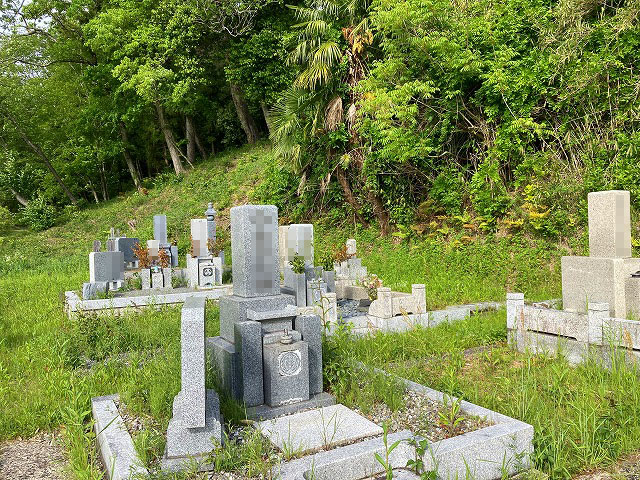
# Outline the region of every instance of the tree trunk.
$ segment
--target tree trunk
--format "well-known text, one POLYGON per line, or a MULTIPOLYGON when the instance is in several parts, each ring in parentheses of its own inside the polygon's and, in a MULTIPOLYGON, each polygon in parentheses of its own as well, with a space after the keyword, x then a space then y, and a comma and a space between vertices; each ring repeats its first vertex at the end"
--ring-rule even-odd
MULTIPOLYGON (((204 161, 208 158, 208 157, 207 153, 202 144, 200 140, 199 136, 197 132, 194 127, 194 136, 196 145, 204 161)), ((212 156, 214 152, 212 150, 212 156)))
POLYGON ((86 180, 87 180, 87 184, 93 196, 94 200, 96 204, 99 204, 99 200, 98 195, 93 185, 93 183, 90 178, 85 176, 86 180))
POLYGON ((72 204, 77 205, 77 198, 73 195, 57 172, 44 152, 38 144, 32 141, 19 125, 15 118, 8 112, 5 112, 5 115, 14 126, 20 136, 25 142, 43 162, 49 171, 68 197, 72 204))
POLYGON ((373 211, 380 225, 382 235, 387 236, 390 232, 390 219, 389 215, 384 206, 380 197, 376 193, 369 190, 367 193, 368 198, 373 207, 373 211))
POLYGON ((340 165, 337 165, 336 170, 337 178, 343 190, 344 195, 346 200, 351 206, 358 221, 360 223, 364 226, 368 226, 368 222, 364 219, 360 213, 361 206, 353 194, 350 184, 345 171, 340 165))
POLYGON ((19 203, 24 207, 26 207, 28 205, 29 201, 12 188, 10 187, 9 189, 15 197, 18 202, 19 203))
POLYGON ((100 167, 99 172, 100 170, 100 181, 103 200, 105 201, 109 200, 106 177, 104 166, 104 162, 100 167))
POLYGON ((262 101, 261 100, 260 104, 267 127, 269 134, 271 134, 272 128, 271 122, 270 113, 266 104, 262 101))
POLYGON ((140 173, 135 164, 130 154, 129 149, 129 141, 128 136, 124 122, 120 121, 119 124, 120 133, 123 144, 123 155, 125 159, 126 163, 135 186, 138 191, 140 191, 142 187, 140 173))
POLYGON ((237 84, 231 83, 231 96, 236 109, 237 114, 247 138, 247 142, 250 144, 255 144, 258 140, 258 129, 254 120, 249 111, 248 107, 241 90, 237 84))
POLYGON ((185 173, 185 169, 180 158, 181 154, 176 144, 171 128, 166 121, 164 108, 158 100, 155 104, 155 106, 161 130, 164 136, 165 140, 173 165, 176 174, 179 175, 185 173))
POLYGON ((187 115, 185 117, 185 127, 187 142, 187 162, 192 166, 195 161, 196 153, 196 149, 195 130, 191 116, 187 115))

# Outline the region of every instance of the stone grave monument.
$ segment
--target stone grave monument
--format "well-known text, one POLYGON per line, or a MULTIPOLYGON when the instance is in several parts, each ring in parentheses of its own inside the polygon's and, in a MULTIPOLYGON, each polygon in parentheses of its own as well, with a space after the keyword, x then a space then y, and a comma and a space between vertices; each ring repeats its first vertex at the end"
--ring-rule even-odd
POLYGON ((276 206, 243 205, 230 210, 232 251, 233 295, 220 298, 220 336, 207 340, 213 363, 217 368, 222 386, 247 407, 247 413, 250 418, 270 418, 319 405, 328 405, 334 403, 333 396, 323 393, 322 376, 322 321, 317 315, 297 315, 294 296, 281 293, 279 261, 278 215, 276 206))
POLYGON ((149 240, 147 243, 152 261, 157 260, 157 256, 160 249, 165 250, 169 256, 170 260, 170 267, 178 267, 178 250, 176 245, 173 245, 168 242, 167 229, 167 220, 166 215, 154 215, 153 222, 154 240, 149 240))
POLYGON ((361 286, 363 282, 368 276, 367 268, 362 265, 362 261, 357 256, 356 239, 348 239, 346 242, 346 250, 347 260, 335 264, 335 290, 338 298, 367 299, 366 293, 361 286))
POLYGON ((210 247, 215 244, 216 236, 215 212, 212 203, 208 203, 208 208, 205 213, 206 218, 202 219, 191 219, 191 253, 187 254, 187 276, 189 286, 193 288, 210 288, 216 285, 222 284, 223 264, 223 251, 219 255, 215 255, 210 251, 210 247))
POLYGON ((94 299, 100 292, 105 293, 110 290, 114 291, 122 288, 124 281, 124 256, 123 252, 115 251, 100 251, 101 247, 101 242, 94 242, 93 251, 89 255, 89 282, 84 283, 82 289, 82 295, 83 299, 94 299))
POLYGON ((220 414, 219 398, 214 390, 207 390, 205 384, 205 313, 206 299, 201 297, 188 297, 182 307, 181 320, 181 389, 174 399, 173 406, 173 416, 168 425, 165 454, 162 463, 163 469, 176 470, 187 467, 194 461, 199 463, 205 460, 207 455, 218 445, 222 444, 222 418, 220 414))
POLYGON ((608 303, 611 317, 625 318, 636 306, 640 297, 640 278, 631 276, 640 269, 640 258, 631 258, 631 249, 630 195, 628 191, 604 191, 588 193, 589 257, 573 256, 562 257, 562 283, 563 309, 586 314, 590 303, 608 303))

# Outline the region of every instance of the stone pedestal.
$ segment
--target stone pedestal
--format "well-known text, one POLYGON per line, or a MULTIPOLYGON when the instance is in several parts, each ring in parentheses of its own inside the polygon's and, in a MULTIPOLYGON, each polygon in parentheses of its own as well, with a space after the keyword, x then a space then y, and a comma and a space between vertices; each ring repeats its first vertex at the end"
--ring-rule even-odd
POLYGON ((610 307, 610 315, 614 317, 625 318, 627 314, 627 309, 625 299, 626 282, 630 275, 640 269, 640 258, 605 258, 583 257, 562 257, 562 282, 563 308, 570 311, 586 313, 589 303, 608 303, 610 307))
POLYGON ((635 320, 640 320, 640 277, 633 277, 629 276, 625 281, 625 305, 627 314, 624 318, 632 317, 635 320))

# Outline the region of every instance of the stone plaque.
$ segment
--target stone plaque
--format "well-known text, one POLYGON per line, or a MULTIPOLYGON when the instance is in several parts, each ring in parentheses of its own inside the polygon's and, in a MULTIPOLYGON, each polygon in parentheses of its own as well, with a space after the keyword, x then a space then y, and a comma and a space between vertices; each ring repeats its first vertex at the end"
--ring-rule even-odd
POLYGON ((278 371, 281 376, 292 376, 296 375, 301 372, 302 367, 302 363, 301 354, 299 350, 292 350, 290 351, 286 351, 282 353, 278 356, 278 371))

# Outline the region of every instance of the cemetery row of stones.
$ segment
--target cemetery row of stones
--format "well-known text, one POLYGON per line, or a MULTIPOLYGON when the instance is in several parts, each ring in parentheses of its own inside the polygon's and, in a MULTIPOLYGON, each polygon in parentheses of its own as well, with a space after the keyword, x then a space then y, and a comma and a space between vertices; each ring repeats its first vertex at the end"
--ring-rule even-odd
MULTIPOLYGON (((281 452, 296 452, 296 459, 284 460, 273 469, 273 478, 289 479, 318 478, 362 479, 386 470, 377 460, 385 455, 385 441, 399 442, 391 461, 402 468, 417 455, 409 443, 418 430, 418 425, 409 423, 386 437, 380 424, 341 404, 324 388, 322 343, 327 296, 336 298, 337 292, 357 298, 366 295, 367 288, 361 284, 366 270, 355 256, 355 242, 348 241, 348 258, 336 266, 333 280, 313 266, 313 239, 311 225, 278 227, 277 207, 246 205, 230 209, 233 281, 232 294, 220 296, 220 335, 212 338, 205 337, 206 299, 192 294, 184 300, 181 319, 181 389, 174 399, 172 417, 167 428, 166 447, 161 467, 165 471, 179 470, 196 465, 203 470, 210 467, 212 452, 226 440, 218 393, 205 387, 205 366, 209 361, 218 374, 220 387, 244 406, 253 426, 281 452), (297 272, 280 257, 279 251, 304 258, 304 266, 297 272), (304 275, 306 298, 298 293, 295 284, 304 275), (285 268, 284 285, 280 275, 281 264, 285 268)), ((434 449, 420 454, 425 469, 441 469, 443 476, 464 475, 470 469, 478 479, 493 479, 502 476, 506 458, 511 474, 527 466, 532 447, 532 426, 465 402, 457 402, 461 414, 467 418, 480 417, 481 421, 467 421, 469 429, 432 443, 434 449)), ((93 411, 98 442, 109 478, 127 478, 133 473, 146 473, 138 459, 130 436, 116 406, 117 396, 93 398, 93 411)), ((394 312, 426 310, 424 286, 415 285, 413 293, 400 295, 377 288, 378 297, 368 308, 394 316, 394 312)), ((430 403, 445 404, 442 394, 405 380, 406 387, 425 409, 430 403)))

